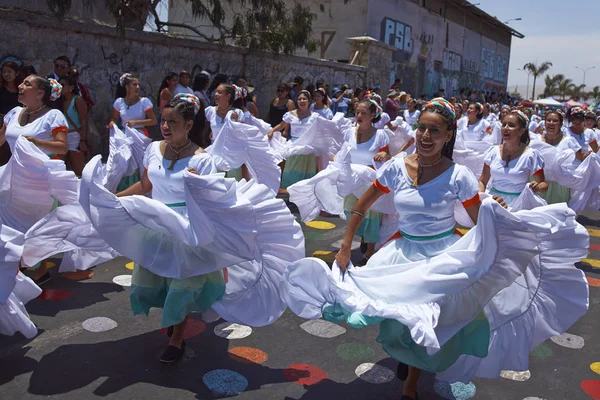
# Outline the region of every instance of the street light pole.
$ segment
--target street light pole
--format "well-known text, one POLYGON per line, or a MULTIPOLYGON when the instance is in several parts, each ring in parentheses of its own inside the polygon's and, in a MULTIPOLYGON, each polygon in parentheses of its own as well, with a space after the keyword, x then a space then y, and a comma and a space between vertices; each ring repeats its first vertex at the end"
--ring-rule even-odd
POLYGON ((502 23, 507 24, 512 21, 521 21, 522 19, 523 18, 520 17, 516 18, 510 19, 502 23))
POLYGON ((526 101, 529 95, 529 86, 530 72, 529 70, 517 68, 518 71, 523 71, 527 73, 527 82, 526 97, 525 99, 526 101))
POLYGON ((583 71, 583 86, 585 86, 586 75, 589 70, 596 68, 596 66, 594 66, 587 68, 581 68, 576 66, 575 68, 583 71))

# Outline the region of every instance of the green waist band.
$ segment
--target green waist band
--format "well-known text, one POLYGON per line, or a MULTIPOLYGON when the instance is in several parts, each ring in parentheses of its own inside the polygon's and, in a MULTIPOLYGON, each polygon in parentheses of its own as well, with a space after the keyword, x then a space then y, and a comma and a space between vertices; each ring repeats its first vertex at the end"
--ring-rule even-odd
POLYGON ((509 192, 501 191, 493 187, 492 187, 491 191, 492 191, 499 194, 515 196, 519 196, 522 192, 509 192))
POLYGON ((400 231, 400 233, 404 238, 415 241, 421 241, 434 240, 444 238, 450 236, 455 232, 455 228, 453 228, 447 231, 436 235, 428 236, 416 236, 408 234, 404 232, 400 231))
POLYGON ((168 207, 173 208, 180 207, 184 207, 186 206, 186 202, 180 202, 180 203, 164 204, 168 207))

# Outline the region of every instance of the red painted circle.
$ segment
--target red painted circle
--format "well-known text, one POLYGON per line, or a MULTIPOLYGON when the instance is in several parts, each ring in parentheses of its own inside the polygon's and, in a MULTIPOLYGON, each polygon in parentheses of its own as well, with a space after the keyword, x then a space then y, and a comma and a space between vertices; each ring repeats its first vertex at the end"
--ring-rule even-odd
POLYGON ((284 377, 289 380, 300 385, 306 385, 308 386, 316 384, 323 380, 328 378, 328 374, 321 369, 315 366, 307 364, 293 364, 286 368, 283 372, 284 377))
MULTIPOLYGON (((183 336, 184 339, 189 339, 200 334, 204 332, 206 328, 206 324, 202 321, 196 320, 189 318, 183 336)), ((167 333, 167 328, 161 328, 160 330, 166 337, 167 333)))
POLYGON ((262 364, 267 361, 268 357, 267 353, 255 348, 242 346, 243 347, 236 347, 228 350, 229 356, 234 360, 242 363, 249 364, 262 364))
POLYGON ((71 293, 65 290, 57 289, 47 289, 42 291, 38 298, 42 299, 43 300, 56 301, 60 301, 70 297, 71 293))
POLYGON ((593 287, 600 287, 600 279, 589 277, 586 276, 586 278, 588 282, 589 285, 593 287))
POLYGON ((590 246, 589 246, 591 250, 595 250, 600 251, 600 245, 598 244, 590 244, 590 246))
POLYGON ((600 380, 585 380, 581 382, 581 387, 585 393, 594 399, 600 400, 600 380))

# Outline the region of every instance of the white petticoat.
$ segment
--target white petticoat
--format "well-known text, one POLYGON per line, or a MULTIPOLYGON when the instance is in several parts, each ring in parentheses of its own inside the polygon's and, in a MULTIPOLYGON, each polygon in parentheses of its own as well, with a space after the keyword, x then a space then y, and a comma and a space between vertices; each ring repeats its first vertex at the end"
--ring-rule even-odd
POLYGON ((342 113, 337 113, 331 121, 321 117, 316 118, 309 128, 304 131, 300 137, 293 141, 291 140, 287 142, 281 156, 286 159, 292 156, 312 154, 316 156, 320 156, 324 155, 333 156, 339 151, 344 141, 344 131, 351 125, 351 121, 345 118, 342 113))
POLYGON ((0 302, 0 335, 6 335, 11 336, 20 331, 27 339, 34 338, 37 334, 37 328, 30 319, 28 314, 25 308, 25 304, 31 300, 36 298, 41 294, 42 290, 29 278, 20 272, 11 278, 14 282, 14 288, 8 297, 5 302, 0 302))
POLYGON ((484 156, 487 149, 493 145, 491 142, 483 140, 481 141, 466 141, 459 135, 456 140, 452 158, 455 163, 463 165, 469 168, 478 179, 481 175, 484 164, 484 156))
POLYGON ((290 308, 301 317, 314 319, 320 317, 324 307, 338 303, 346 310, 368 316, 394 319, 407 326, 415 343, 426 347, 429 354, 433 354, 481 311, 497 292, 507 287, 524 272, 532 259, 540 255, 543 261, 555 263, 562 268, 574 268, 572 264, 586 255, 589 239, 586 229, 576 223, 574 213, 562 205, 545 206, 531 211, 508 212, 491 199, 485 199, 481 206, 478 225, 460 239, 455 235, 433 241, 413 241, 401 238, 388 243, 372 257, 365 268, 350 267, 343 276, 336 264, 331 272, 326 264, 316 259, 303 259, 289 266, 281 286, 282 296, 290 308))
POLYGON ((285 306, 276 289, 285 267, 291 262, 304 256, 304 238, 300 227, 281 199, 274 199, 272 190, 261 184, 224 178, 223 174, 197 176, 186 171, 184 176, 186 196, 187 218, 158 201, 141 196, 116 197, 102 186, 103 171, 98 155, 86 165, 82 179, 80 203, 100 236, 115 250, 157 275, 177 279, 204 274, 227 268, 228 279, 225 298, 212 306, 224 319, 258 327, 273 322, 284 312, 285 306))
POLYGON ((265 128, 258 119, 251 117, 248 124, 236 122, 228 118, 214 142, 206 150, 213 158, 217 167, 220 171, 227 171, 238 168, 245 164, 254 180, 267 186, 276 194, 279 190, 281 178, 281 170, 278 165, 281 159, 274 154, 264 130, 265 128))

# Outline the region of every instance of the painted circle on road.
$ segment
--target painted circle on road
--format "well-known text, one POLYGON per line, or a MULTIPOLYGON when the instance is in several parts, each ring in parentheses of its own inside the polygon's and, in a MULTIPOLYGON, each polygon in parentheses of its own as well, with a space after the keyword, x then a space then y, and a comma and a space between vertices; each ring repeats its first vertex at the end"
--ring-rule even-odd
POLYGON ((113 278, 113 283, 117 284, 124 287, 130 287, 132 283, 132 275, 120 275, 113 278))
POLYGON ((336 227, 336 225, 330 222, 322 221, 311 221, 306 223, 307 226, 315 229, 324 230, 328 230, 332 229, 336 227))
POLYGON ((132 262, 130 262, 125 265, 126 270, 127 269, 130 270, 134 270, 134 264, 136 263, 132 262))
POLYGON ((215 335, 223 338, 230 339, 242 339, 249 336, 252 332, 252 328, 248 326, 243 325, 229 322, 225 322, 215 326, 214 331, 215 335))
POLYGON ((586 394, 594 399, 600 400, 600 380, 585 380, 581 382, 581 387, 586 394))
POLYGON ((523 371, 517 371, 503 370, 500 374, 501 377, 507 379, 515 381, 522 382, 526 381, 531 378, 531 374, 529 370, 523 371))
POLYGON ((586 278, 588 282, 589 285, 593 287, 600 287, 600 279, 590 277, 586 276, 586 278))
POLYGON ((44 289, 41 294, 37 297, 43 300, 54 301, 61 301, 66 299, 70 297, 71 293, 66 290, 58 289, 44 289))
POLYGON ((108 331, 113 329, 118 326, 117 322, 109 318, 103 317, 94 317, 83 321, 82 326, 84 329, 90 332, 95 332, 95 333, 108 331))
POLYGON ((465 400, 469 399, 475 396, 476 392, 476 387, 471 381, 467 384, 460 382, 448 383, 450 382, 441 381, 436 379, 434 382, 434 390, 437 394, 446 399, 465 400))
POLYGON ((262 364, 267 361, 268 357, 267 353, 255 348, 242 346, 243 347, 236 347, 228 350, 229 355, 233 360, 241 362, 247 364, 262 364))
POLYGON ((338 346, 337 351, 337 355, 342 359, 346 361, 356 361, 358 362, 367 360, 374 355, 374 351, 368 346, 363 344, 357 343, 345 343, 338 346))
POLYGON ((584 339, 582 337, 568 333, 563 333, 562 335, 558 336, 551 337, 551 340, 555 343, 563 347, 574 349, 580 349, 584 347, 585 343, 584 339))
POLYGON ((590 365, 590 369, 597 374, 600 374, 600 362, 595 362, 590 365))
POLYGON ((530 354, 534 357, 539 359, 543 359, 552 356, 553 352, 552 352, 551 348, 544 344, 541 344, 533 350, 530 354))
POLYGON ((388 368, 377 364, 369 363, 363 363, 358 366, 355 370, 355 374, 362 380, 374 384, 381 384, 389 382, 393 380, 397 376, 394 372, 388 368))
POLYGON ((332 263, 335 259, 336 253, 331 251, 322 250, 318 250, 314 252, 313 251, 312 257, 318 258, 328 263, 332 263))
POLYGON ((583 261, 581 262, 589 264, 593 268, 600 268, 600 260, 586 258, 581 260, 583 261))
MULTIPOLYGON (((351 250, 355 250, 361 247, 361 242, 359 241, 352 241, 351 248, 351 250)), ((340 249, 343 241, 343 239, 341 239, 331 244, 331 246, 335 248, 340 249)))
POLYGON ((328 378, 328 374, 321 369, 315 366, 307 364, 293 364, 286 368, 283 372, 284 377, 289 380, 297 384, 310 386, 318 383, 323 380, 328 378))
POLYGON ((323 338, 333 338, 340 335, 344 334, 347 330, 341 326, 335 324, 321 319, 318 319, 305 322, 300 325, 300 328, 311 335, 323 338))
POLYGON ((219 397, 226 396, 234 396, 245 391, 248 386, 248 382, 246 378, 238 373, 227 369, 217 369, 207 373, 202 377, 203 382, 214 395, 219 397))

